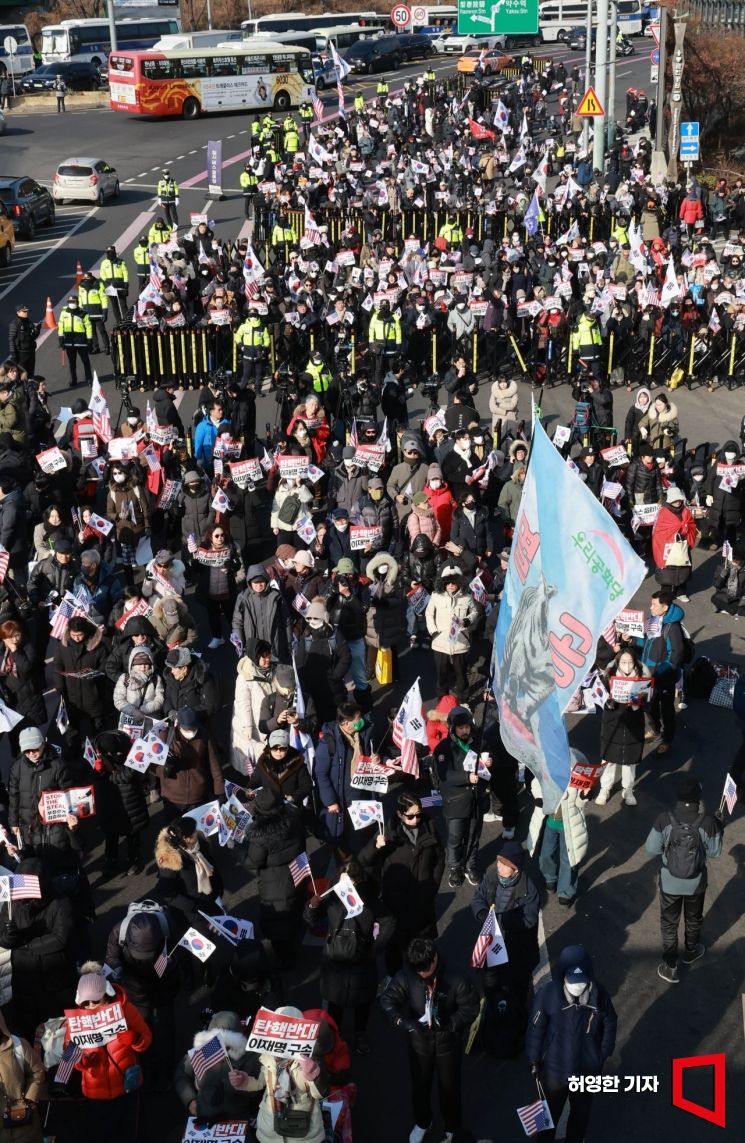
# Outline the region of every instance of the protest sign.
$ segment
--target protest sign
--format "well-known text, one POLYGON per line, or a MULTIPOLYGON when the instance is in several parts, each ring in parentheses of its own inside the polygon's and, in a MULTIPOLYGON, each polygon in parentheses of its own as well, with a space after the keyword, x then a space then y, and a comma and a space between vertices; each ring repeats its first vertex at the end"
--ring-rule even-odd
POLYGON ((623 609, 615 619, 615 627, 617 635, 625 634, 637 638, 642 638, 644 635, 644 614, 643 610, 631 609, 623 609))
POLYGON ((157 504, 157 507, 162 510, 170 508, 181 491, 182 487, 182 482, 177 480, 165 479, 157 504))
POLYGON ((366 467, 371 473, 377 473, 385 461, 385 446, 382 444, 361 444, 356 447, 354 458, 355 463, 361 467, 366 467))
POLYGON ((383 537, 383 530, 382 525, 362 526, 356 526, 352 525, 350 528, 350 551, 356 551, 363 550, 366 548, 382 541, 383 537))
POLYGON ((239 488, 244 488, 250 483, 256 483, 262 480, 263 474, 258 458, 249 458, 241 461, 231 461, 229 464, 230 478, 239 488))
POLYGON ((82 819, 95 815, 95 799, 92 787, 77 787, 65 790, 47 790, 42 792, 39 804, 39 814, 44 824, 52 824, 66 821, 67 817, 71 815, 82 819))
POLYGON ((308 458, 304 455, 301 456, 289 455, 279 453, 276 458, 281 477, 287 479, 303 479, 306 477, 309 463, 308 458))
POLYGON ((248 1121, 235 1120, 207 1123, 203 1120, 189 1117, 181 1143, 245 1143, 249 1127, 248 1121))
POLYGON ((319 1022, 282 1015, 261 1007, 254 1018, 246 1046, 246 1051, 270 1055, 282 1058, 311 1058, 320 1028, 319 1022))
POLYGON ((629 677, 611 676, 609 680, 611 699, 620 704, 627 704, 635 700, 645 700, 651 697, 652 679, 641 677, 629 677))
POLYGON ((601 456, 604 462, 610 467, 620 467, 629 463, 629 456, 624 447, 619 445, 601 450, 601 456))
POLYGON ((570 773, 570 787, 582 791, 589 791, 594 785, 602 768, 602 763, 588 763, 576 763, 570 773))
POLYGON ((136 459, 138 454, 137 442, 131 438, 113 438, 108 444, 108 454, 110 459, 124 461, 136 459))
POLYGON ((70 1040, 81 1048, 100 1047, 112 1041, 120 1034, 127 1031, 127 1024, 121 1005, 117 1000, 93 1011, 83 1009, 75 1009, 65 1010, 65 1017, 70 1040))
POLYGON ((45 473, 52 474, 66 468, 66 460, 60 448, 55 446, 45 450, 36 455, 36 459, 39 466, 45 473))
POLYGON ((371 790, 375 792, 387 793, 389 776, 394 773, 394 769, 373 761, 372 759, 366 756, 359 756, 357 766, 351 779, 351 787, 356 789, 371 790))

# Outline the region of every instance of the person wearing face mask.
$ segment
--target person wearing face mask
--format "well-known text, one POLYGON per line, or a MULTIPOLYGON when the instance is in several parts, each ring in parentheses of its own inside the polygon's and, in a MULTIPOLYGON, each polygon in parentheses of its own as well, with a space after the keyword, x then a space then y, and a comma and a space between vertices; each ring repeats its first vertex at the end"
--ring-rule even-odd
POLYGON ((268 571, 262 564, 253 564, 246 571, 246 588, 238 596, 233 614, 231 641, 240 655, 245 647, 251 646, 251 640, 261 640, 269 644, 273 657, 280 662, 290 662, 292 619, 289 607, 278 588, 270 586, 268 571))
POLYGON ((431 939, 415 938, 406 949, 406 963, 389 982, 380 999, 381 1008, 388 1019, 405 1037, 407 1043, 415 1124, 409 1136, 409 1143, 422 1143, 432 1124, 432 1086, 436 1076, 440 1107, 447 1138, 451 1140, 462 1124, 461 1079, 461 1063, 463 1040, 479 1010, 478 994, 466 976, 449 968, 431 939))
POLYGON ((451 532, 448 550, 457 556, 464 565, 472 568, 477 560, 491 557, 493 542, 488 511, 480 504, 480 492, 478 485, 474 484, 466 489, 460 498, 459 505, 453 513, 451 532))
POLYGON ((674 598, 678 597, 681 602, 689 602, 689 597, 683 591, 692 573, 690 553, 699 535, 691 511, 686 507, 683 492, 674 485, 667 488, 665 501, 658 514, 652 531, 652 552, 656 567, 655 577, 660 586, 674 598), (677 542, 684 541, 682 545, 677 542))
POLYGON ((327 583, 324 598, 330 622, 345 638, 351 655, 351 677, 354 684, 355 699, 365 710, 369 709, 371 693, 367 675, 365 633, 367 628, 366 613, 370 603, 369 587, 360 583, 359 577, 351 560, 344 557, 334 568, 331 578, 327 583))
MULTIPOLYGON (((177 914, 177 927, 195 925, 205 927, 198 910, 211 914, 217 911, 223 888, 222 878, 215 864, 209 841, 198 830, 194 817, 176 815, 157 835, 154 851, 157 881, 154 889, 147 896, 177 914)), ((177 729, 174 743, 182 731, 177 729)))
POLYGON ((224 781, 216 748, 211 736, 200 724, 195 710, 189 706, 182 706, 176 714, 176 729, 165 765, 157 770, 167 821, 180 816, 216 797, 222 800, 224 793, 224 781))
MULTIPOLYGON (((518 1038, 523 1035, 527 1021, 529 1000, 532 993, 532 974, 540 958, 538 941, 539 895, 535 885, 524 869, 527 853, 520 842, 513 840, 502 840, 494 865, 490 866, 474 894, 471 907, 477 922, 482 926, 490 909, 494 909, 508 955, 508 962, 502 965, 486 966, 483 972, 483 984, 489 1013, 503 1000, 516 1006, 514 1027, 518 1038)), ((486 1015, 486 1033, 488 1038, 490 1016, 486 1015)), ((513 1046, 519 1048, 519 1042, 513 1046)))
POLYGON ((135 479, 129 466, 115 462, 112 466, 107 498, 105 515, 114 523, 121 561, 124 566, 124 575, 127 583, 133 583, 133 569, 137 567, 136 552, 139 541, 150 532, 150 514, 147 495, 135 479))
MULTIPOLYGON (((525 1051, 532 1073, 543 1085, 554 1124, 558 1124, 567 1100, 570 1108, 565 1138, 568 1143, 581 1143, 586 1138, 593 1096, 585 1091, 571 1092, 569 1086, 569 1076, 600 1075, 616 1046, 617 1015, 608 991, 595 979, 590 955, 582 945, 566 946, 559 957, 554 978, 540 988, 534 1000, 526 1034, 525 1051)), ((540 1134, 542 1139, 555 1139, 555 1127, 540 1134)))
POLYGON ((401 441, 403 460, 392 468, 386 486, 387 495, 395 502, 400 525, 404 524, 406 517, 411 510, 411 501, 415 492, 423 490, 427 479, 428 466, 423 459, 423 450, 418 438, 405 432, 401 441))
POLYGON ((255 757, 263 750, 266 731, 260 730, 260 715, 264 701, 272 696, 276 683, 276 665, 272 661, 272 654, 270 644, 263 640, 249 640, 245 654, 239 659, 236 676, 231 732, 231 763, 240 774, 250 774, 255 757))
POLYGON ((164 697, 164 689, 162 677, 156 671, 153 653, 146 645, 133 648, 130 654, 127 671, 120 676, 115 685, 113 699, 116 709, 134 723, 142 725, 147 717, 159 717, 162 712, 164 697))
POLYGON ((727 613, 736 617, 742 613, 742 602, 745 595, 745 546, 740 542, 733 546, 731 558, 724 560, 721 566, 715 571, 714 582, 715 591, 711 598, 712 605, 718 614, 727 613))
POLYGON ((345 507, 336 507, 331 514, 332 520, 324 539, 324 554, 330 565, 335 567, 342 559, 350 560, 357 571, 360 560, 360 553, 351 550, 351 538, 349 532, 349 510, 345 507))
POLYGON ((70 379, 70 388, 77 387, 77 362, 79 357, 83 367, 86 383, 92 384, 92 369, 89 356, 93 345, 93 328, 89 315, 80 311, 77 295, 71 295, 66 306, 60 312, 57 327, 58 339, 60 348, 67 357, 70 379))
MULTIPOLYGON (((447 863, 449 870, 449 888, 456 889, 463 884, 464 877, 472 887, 480 884, 476 865, 485 809, 488 805, 488 777, 479 775, 475 742, 476 736, 472 712, 467 707, 455 706, 447 716, 448 736, 440 744, 434 754, 443 802, 443 810, 447 827, 447 863)), ((491 766, 490 756, 483 761, 487 771, 491 766)))
POLYGON ((600 791, 596 799, 596 805, 607 805, 616 776, 617 766, 621 767, 622 790, 624 804, 634 806, 638 803, 633 789, 635 781, 637 765, 641 762, 644 748, 646 695, 631 697, 620 694, 618 698, 613 697, 614 679, 622 680, 631 679, 638 680, 651 678, 649 668, 643 664, 634 650, 625 650, 620 652, 604 671, 604 675, 609 696, 602 711, 600 738, 600 753, 604 766, 600 780, 600 791))
POLYGON ((323 599, 318 598, 311 602, 304 614, 304 627, 295 650, 295 659, 302 691, 313 698, 319 721, 325 722, 332 719, 337 707, 346 697, 345 677, 351 666, 351 655, 343 634, 332 627, 323 599))
POLYGON ((464 428, 458 430, 455 434, 455 441, 453 449, 445 456, 442 462, 442 474, 457 502, 470 487, 469 478, 473 473, 475 466, 472 456, 472 443, 470 431, 464 428))
POLYGON ((70 619, 66 630, 56 645, 53 662, 56 674, 56 689, 64 701, 70 722, 81 735, 87 734, 91 737, 102 729, 107 709, 104 687, 105 677, 103 671, 108 654, 108 650, 103 641, 103 626, 98 627, 84 616, 76 616, 70 619))
POLYGON ((733 440, 728 440, 717 453, 716 463, 711 466, 705 485, 705 501, 707 509, 705 522, 702 526, 702 542, 707 543, 710 551, 715 551, 723 540, 733 546, 742 521, 744 481, 735 475, 730 487, 722 487, 723 478, 728 475, 728 469, 741 462, 741 447, 733 440))
POLYGON ((381 537, 363 549, 362 556, 368 557, 381 551, 390 551, 398 533, 398 519, 391 501, 385 491, 384 481, 378 476, 370 476, 367 492, 360 501, 360 509, 364 525, 381 527, 381 537))
POLYGON ((216 1037, 225 1049, 225 1056, 218 1065, 211 1068, 199 1078, 195 1074, 189 1051, 184 1055, 177 1066, 174 1078, 175 1091, 188 1115, 192 1115, 202 1122, 211 1124, 217 1121, 243 1120, 254 1117, 258 1108, 259 1095, 237 1090, 229 1081, 230 1072, 236 1070, 253 1077, 259 1075, 259 1059, 255 1054, 246 1051, 246 1036, 240 1019, 244 1014, 241 1008, 229 1009, 224 1005, 215 1006, 213 1002, 210 1009, 214 1012, 206 1029, 195 1034, 193 1038, 193 1049, 202 1048, 216 1037))
POLYGON ((427 482, 423 488, 431 505, 441 533, 441 544, 446 545, 449 540, 452 516, 456 503, 448 484, 444 480, 442 470, 439 464, 435 463, 429 465, 427 472, 427 482))
POLYGON ((313 494, 303 481, 293 478, 281 477, 272 501, 270 517, 270 526, 279 543, 287 543, 298 540, 295 528, 298 520, 309 512, 309 507, 313 499, 313 494))
POLYGON ((322 832, 325 840, 336 846, 340 853, 351 854, 353 848, 360 849, 367 839, 365 830, 352 831, 347 808, 351 802, 366 798, 365 792, 351 787, 351 781, 361 756, 371 756, 371 744, 372 726, 367 723, 356 703, 346 700, 337 707, 335 719, 324 724, 316 751, 314 775, 319 801, 323 808, 320 814, 322 832))
POLYGON ((468 690, 466 657, 471 645, 471 629, 480 617, 481 612, 471 593, 464 588, 463 568, 449 560, 442 568, 437 590, 432 594, 425 613, 427 629, 431 637, 437 675, 437 687, 438 699, 452 690, 462 702, 468 690))
POLYGON ((406 600, 399 578, 399 562, 386 552, 379 552, 366 565, 365 574, 370 583, 366 633, 368 678, 374 677, 378 649, 391 649, 393 654, 393 671, 395 676, 397 665, 397 652, 403 638, 405 625, 406 600))
POLYGON ((368 477, 364 470, 360 468, 354 460, 355 450, 352 444, 344 447, 342 454, 342 462, 332 475, 329 485, 328 493, 329 503, 339 508, 345 508, 349 512, 356 511, 368 487, 368 477))

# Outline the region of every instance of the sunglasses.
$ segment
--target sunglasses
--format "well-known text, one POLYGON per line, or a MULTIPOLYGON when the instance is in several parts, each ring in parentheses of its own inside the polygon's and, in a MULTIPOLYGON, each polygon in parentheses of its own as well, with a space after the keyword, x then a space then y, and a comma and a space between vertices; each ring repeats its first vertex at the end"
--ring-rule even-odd
POLYGON ((273 745, 269 748, 273 751, 287 752, 288 747, 284 745, 273 745))
POLYGON ((403 820, 416 820, 422 816, 422 811, 415 811, 414 813, 402 814, 403 820))

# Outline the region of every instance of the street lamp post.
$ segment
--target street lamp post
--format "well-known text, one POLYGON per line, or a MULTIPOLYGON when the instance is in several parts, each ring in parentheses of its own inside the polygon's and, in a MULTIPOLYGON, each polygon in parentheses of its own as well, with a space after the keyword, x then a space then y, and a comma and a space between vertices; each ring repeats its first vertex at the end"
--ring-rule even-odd
POLYGON ((684 43, 687 27, 687 13, 679 15, 675 13, 673 17, 675 44, 672 63, 673 84, 671 94, 671 119, 668 140, 668 178, 677 180, 677 159, 679 146, 682 105, 682 76, 685 62, 684 51, 684 43))

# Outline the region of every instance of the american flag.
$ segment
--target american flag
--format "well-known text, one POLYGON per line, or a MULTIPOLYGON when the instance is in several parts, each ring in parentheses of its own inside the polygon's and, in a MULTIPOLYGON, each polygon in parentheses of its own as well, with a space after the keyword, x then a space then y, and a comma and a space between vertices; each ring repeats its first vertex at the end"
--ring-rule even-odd
POLYGON ((163 977, 168 965, 168 957, 167 948, 165 945, 160 954, 154 963, 154 970, 159 977, 163 977))
POLYGON ((69 1081, 75 1065, 78 1060, 82 1058, 83 1053, 81 1049, 77 1044, 71 1042, 66 1045, 63 1051, 57 1070, 54 1076, 54 1083, 65 1084, 69 1081))
POLYGON ((426 729, 422 712, 422 702, 418 679, 416 680, 406 695, 394 720, 392 728, 392 741, 401 752, 399 761, 390 763, 406 773, 419 777, 419 762, 416 750, 416 742, 427 745, 426 729))
POLYGON ((602 633, 603 638, 611 647, 615 645, 617 637, 615 622, 615 620, 611 620, 602 633))
POLYGON ((224 1062, 228 1062, 228 1058, 222 1043, 219 1038, 215 1036, 201 1047, 195 1049, 191 1056, 191 1063, 194 1076, 200 1084, 208 1071, 224 1062))
POLYGON ((39 877, 35 875, 19 874, 14 874, 10 879, 10 900, 16 900, 41 899, 41 893, 39 877))
POLYGON ((149 264, 150 273, 149 278, 149 283, 154 290, 161 291, 163 282, 162 275, 159 267, 156 261, 151 256, 149 264))
POLYGON ((106 444, 113 439, 113 434, 108 406, 102 413, 92 413, 92 419, 93 427, 96 434, 103 443, 106 444))
POLYGON ((315 245, 319 245, 322 240, 322 235, 317 223, 312 213, 306 204, 305 208, 304 225, 304 236, 315 245))
POLYGON ((63 598, 56 610, 50 629, 50 638, 61 639, 66 632, 70 619, 77 615, 85 616, 85 612, 78 606, 72 598, 63 598))
POLYGON ((325 107, 320 97, 316 96, 313 99, 313 105, 316 118, 320 121, 323 119, 325 111, 325 107))
POLYGON ((226 801, 239 793, 247 793, 247 790, 239 785, 227 779, 224 784, 226 801))
POLYGON ((524 1130, 527 1136, 533 1136, 554 1126, 547 1102, 543 1098, 531 1104, 518 1108, 517 1112, 524 1130))
POLYGON ((307 877, 311 877, 311 871, 307 852, 303 852, 289 864, 289 868, 295 887, 299 886, 302 881, 307 877))
POLYGON ((434 792, 430 795, 420 798, 420 801, 422 808, 431 808, 442 805, 443 803, 442 795, 438 792, 434 792))
POLYGON ((10 554, 1 544, 0 546, 0 582, 1 584, 4 580, 8 570, 10 554))
POLYGON ((471 967, 476 968, 480 968, 484 966, 487 952, 491 945, 493 939, 496 934, 496 916, 494 908, 490 908, 481 930, 475 944, 472 955, 471 967))
POLYGON ((338 100, 338 112, 339 116, 344 118, 346 117, 345 108, 345 104, 343 83, 340 80, 337 84, 338 100))

